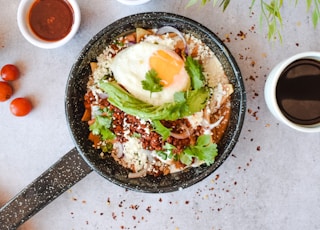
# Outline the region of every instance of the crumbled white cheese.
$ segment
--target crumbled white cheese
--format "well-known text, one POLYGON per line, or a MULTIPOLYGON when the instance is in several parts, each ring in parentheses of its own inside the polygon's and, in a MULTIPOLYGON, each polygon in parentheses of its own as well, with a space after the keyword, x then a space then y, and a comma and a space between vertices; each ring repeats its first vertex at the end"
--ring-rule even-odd
POLYGON ((167 36, 169 35, 164 35, 166 36, 165 39, 162 38, 158 36, 152 35, 147 36, 144 40, 145 42, 149 42, 150 43, 162 45, 167 47, 173 50, 174 50, 176 43, 177 42, 173 39, 169 37, 167 36))
POLYGON ((203 110, 202 110, 198 112, 197 112, 192 115, 188 116, 187 118, 193 129, 197 128, 197 126, 200 126, 202 124, 203 120, 203 110))
POLYGON ((127 142, 123 143, 123 149, 124 157, 124 161, 128 163, 128 165, 133 165, 134 167, 136 172, 137 172, 145 168, 147 162, 147 158, 148 158, 146 153, 143 149, 141 141, 138 139, 133 137, 129 137, 127 142))
POLYGON ((214 100, 216 103, 216 108, 220 108, 221 103, 222 99, 226 94, 226 92, 224 91, 221 83, 217 83, 219 84, 214 88, 213 97, 214 95, 214 100))

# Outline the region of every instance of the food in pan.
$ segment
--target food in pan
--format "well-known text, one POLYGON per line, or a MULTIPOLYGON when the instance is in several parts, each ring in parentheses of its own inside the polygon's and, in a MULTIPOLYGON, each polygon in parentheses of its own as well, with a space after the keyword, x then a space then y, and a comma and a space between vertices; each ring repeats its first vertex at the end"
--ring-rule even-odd
POLYGON ((228 125, 231 109, 230 101, 233 89, 219 61, 210 48, 194 35, 187 33, 183 33, 172 27, 165 26, 159 29, 149 29, 137 28, 135 32, 117 38, 97 57, 97 61, 91 63, 92 73, 89 78, 85 100, 85 111, 81 120, 88 123, 90 131, 89 138, 93 143, 94 148, 101 150, 101 159, 110 154, 120 164, 130 170, 129 177, 142 177, 148 175, 159 176, 177 172, 190 167, 197 167, 203 164, 209 165, 213 163, 218 153, 217 145, 222 137, 228 125))

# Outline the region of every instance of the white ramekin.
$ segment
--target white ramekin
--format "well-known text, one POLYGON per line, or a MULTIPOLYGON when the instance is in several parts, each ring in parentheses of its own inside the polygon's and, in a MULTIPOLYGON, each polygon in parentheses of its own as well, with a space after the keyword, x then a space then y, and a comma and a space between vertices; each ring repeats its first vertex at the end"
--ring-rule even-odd
POLYGON ((19 29, 22 34, 27 41, 36 46, 42 48, 47 49, 51 49, 56 48, 62 46, 71 40, 77 32, 79 28, 81 19, 81 15, 79 6, 76 0, 67 0, 73 9, 73 11, 74 21, 71 29, 68 35, 62 39, 57 41, 46 41, 38 37, 32 32, 28 22, 28 16, 30 9, 31 5, 37 0, 21 0, 21 1, 18 8, 17 17, 17 21, 19 29))

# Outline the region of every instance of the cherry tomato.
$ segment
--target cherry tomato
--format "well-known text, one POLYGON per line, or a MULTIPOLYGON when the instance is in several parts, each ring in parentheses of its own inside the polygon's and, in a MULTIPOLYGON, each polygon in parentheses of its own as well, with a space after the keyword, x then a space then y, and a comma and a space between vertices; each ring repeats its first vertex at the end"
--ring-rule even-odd
POLYGON ((32 109, 32 105, 30 101, 26 98, 15 98, 10 104, 10 111, 11 111, 13 115, 18 116, 24 116, 28 114, 32 109))
POLYGON ((20 72, 18 68, 15 65, 11 64, 6 64, 8 65, 4 65, 1 70, 1 76, 3 80, 7 81, 11 81, 15 80, 20 77, 20 72))
POLYGON ((13 93, 13 89, 12 89, 11 85, 6 82, 0 82, 0 101, 2 102, 7 100, 11 97, 13 93))

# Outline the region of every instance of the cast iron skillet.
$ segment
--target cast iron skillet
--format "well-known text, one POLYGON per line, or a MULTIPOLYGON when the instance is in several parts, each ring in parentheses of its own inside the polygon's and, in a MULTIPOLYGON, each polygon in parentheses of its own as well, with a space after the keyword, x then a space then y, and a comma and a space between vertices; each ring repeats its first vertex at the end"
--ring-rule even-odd
POLYGON ((67 121, 76 147, 69 152, 38 178, 0 209, 0 217, 1 229, 12 229, 17 227, 27 220, 62 193, 87 175, 93 170, 113 183, 125 188, 141 192, 155 193, 170 192, 182 189, 195 184, 209 175, 219 167, 229 155, 237 142, 243 123, 246 105, 246 96, 243 81, 238 67, 230 52, 216 35, 200 24, 190 19, 178 15, 161 12, 151 12, 133 15, 121 19, 106 27, 91 39, 89 43, 85 46, 71 70, 66 88, 66 94, 65 105, 67 121), (114 161, 112 157, 103 160, 99 158, 99 152, 92 147, 92 143, 88 139, 88 124, 80 121, 84 111, 83 98, 86 91, 86 86, 90 72, 89 62, 97 60, 96 58, 114 38, 134 31, 136 27, 149 28, 159 28, 166 25, 174 27, 183 32, 194 34, 209 46, 222 64, 226 73, 234 87, 234 92, 232 96, 232 108, 231 119, 226 132, 218 146, 219 153, 214 164, 210 166, 203 166, 164 176, 157 177, 149 176, 141 178, 131 179, 127 177, 128 171, 114 161))

